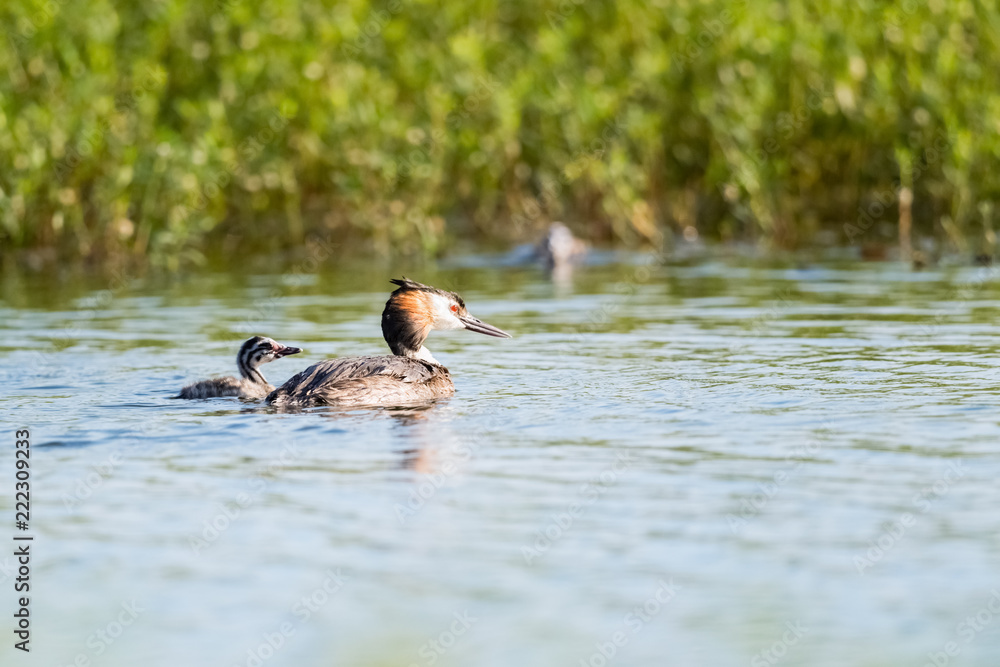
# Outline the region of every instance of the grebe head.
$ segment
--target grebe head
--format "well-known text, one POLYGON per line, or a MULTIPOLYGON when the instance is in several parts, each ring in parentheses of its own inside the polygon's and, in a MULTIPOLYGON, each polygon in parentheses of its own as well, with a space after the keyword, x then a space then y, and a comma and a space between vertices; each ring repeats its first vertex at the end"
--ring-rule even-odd
POLYGON ((261 365, 285 356, 300 353, 302 349, 295 347, 285 346, 269 338, 260 336, 255 336, 244 342, 237 355, 237 365, 242 377, 255 382, 266 383, 263 377, 257 369, 261 365))
POLYGON ((394 354, 416 358, 438 363, 422 344, 432 329, 447 330, 464 329, 500 338, 512 338, 509 334, 472 316, 459 295, 403 278, 389 281, 398 286, 389 298, 382 316, 382 327, 384 338, 394 354))
POLYGON ((586 243, 575 237, 567 226, 561 222, 553 222, 549 227, 546 234, 537 247, 537 253, 541 258, 546 268, 551 270, 570 266, 580 260, 586 252, 586 243))

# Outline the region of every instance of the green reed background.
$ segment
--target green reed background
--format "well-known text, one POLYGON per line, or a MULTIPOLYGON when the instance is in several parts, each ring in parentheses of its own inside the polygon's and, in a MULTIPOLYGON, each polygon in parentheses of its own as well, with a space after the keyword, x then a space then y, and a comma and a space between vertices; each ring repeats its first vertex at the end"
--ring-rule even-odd
POLYGON ((458 238, 495 243, 529 239, 551 219, 563 219, 593 240, 635 244, 685 230, 713 239, 763 240, 783 247, 895 241, 901 194, 916 236, 936 236, 960 250, 991 251, 1000 183, 1000 13, 991 0, 734 2, 694 1, 473 2, 272 0, 261 4, 240 0, 190 1, 14 0, 0 7, 0 243, 7 248, 49 248, 67 256, 145 255, 172 264, 210 250, 292 246, 311 234, 363 243, 383 252, 439 253, 458 238))

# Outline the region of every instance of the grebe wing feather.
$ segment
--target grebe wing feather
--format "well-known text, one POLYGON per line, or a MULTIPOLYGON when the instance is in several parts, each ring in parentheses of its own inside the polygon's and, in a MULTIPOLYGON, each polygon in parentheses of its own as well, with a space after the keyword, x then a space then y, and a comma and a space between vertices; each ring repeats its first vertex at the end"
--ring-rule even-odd
POLYGON ((376 387, 399 392, 399 381, 412 386, 422 386, 444 381, 451 385, 449 373, 444 367, 420 360, 392 355, 330 359, 317 363, 294 376, 267 397, 267 403, 321 404, 366 402, 372 398, 370 394, 376 387))

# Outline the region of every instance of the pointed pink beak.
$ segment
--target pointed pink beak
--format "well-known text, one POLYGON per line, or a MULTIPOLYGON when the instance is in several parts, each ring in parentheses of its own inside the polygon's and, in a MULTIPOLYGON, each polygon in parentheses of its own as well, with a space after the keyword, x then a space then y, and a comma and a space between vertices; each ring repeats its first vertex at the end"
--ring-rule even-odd
POLYGON ((286 356, 300 353, 302 350, 301 348, 289 346, 281 346, 274 350, 275 358, 280 358, 286 356))

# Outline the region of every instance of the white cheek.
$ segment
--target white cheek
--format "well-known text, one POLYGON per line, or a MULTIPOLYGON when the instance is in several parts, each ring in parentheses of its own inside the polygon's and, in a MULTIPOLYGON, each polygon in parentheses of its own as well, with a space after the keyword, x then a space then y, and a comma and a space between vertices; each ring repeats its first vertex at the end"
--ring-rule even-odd
POLYGON ((449 309, 438 318, 438 324, 437 328, 444 330, 462 329, 464 326, 454 313, 449 309))
POLYGON ((434 328, 440 330, 462 329, 464 326, 458 318, 455 313, 451 311, 451 303, 442 299, 435 302, 435 319, 434 328))

